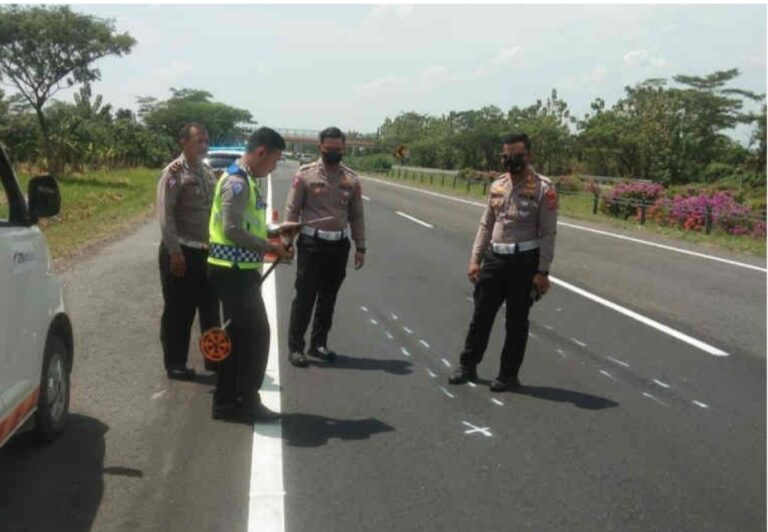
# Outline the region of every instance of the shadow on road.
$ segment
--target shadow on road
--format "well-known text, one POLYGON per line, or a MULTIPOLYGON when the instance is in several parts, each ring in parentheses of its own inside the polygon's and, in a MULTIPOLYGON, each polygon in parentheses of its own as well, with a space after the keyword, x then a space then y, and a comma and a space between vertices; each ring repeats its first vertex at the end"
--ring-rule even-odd
POLYGON ((514 391, 518 394, 556 402, 568 402, 579 408, 591 410, 599 410, 618 406, 618 402, 605 398, 572 390, 542 386, 532 386, 524 385, 514 391))
POLYGON ((406 360, 394 359, 380 359, 368 357, 356 357, 339 354, 333 364, 309 358, 313 364, 322 367, 341 369, 372 371, 382 371, 396 375, 407 375, 413 373, 412 363, 406 360))
POLYGON ((104 436, 109 427, 97 419, 81 415, 73 414, 65 431, 60 438, 50 444, 39 443, 32 432, 18 434, 0 452, 0 529, 18 532, 37 532, 50 530, 73 532, 85 532, 90 531, 103 495, 103 474, 111 474, 143 477, 141 471, 120 467, 103 468, 105 448, 104 436))
MULTIPOLYGON (((365 440, 376 434, 394 431, 393 427, 377 419, 372 418, 349 420, 343 420, 317 415, 294 413, 282 414, 281 420, 282 430, 282 438, 286 445, 298 447, 315 447, 325 445, 331 439, 335 438, 346 441, 359 440, 365 440)), ((277 437, 276 424, 257 425, 253 429, 258 433, 277 437)))

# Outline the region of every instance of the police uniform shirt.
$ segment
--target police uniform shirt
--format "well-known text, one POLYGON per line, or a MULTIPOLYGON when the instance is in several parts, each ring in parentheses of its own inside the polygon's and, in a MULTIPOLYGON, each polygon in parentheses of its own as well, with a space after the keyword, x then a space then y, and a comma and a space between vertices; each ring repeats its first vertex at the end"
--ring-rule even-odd
POLYGON ((157 185, 157 198, 158 214, 163 241, 170 252, 180 252, 179 238, 201 243, 208 242, 208 224, 216 182, 212 168, 203 162, 193 164, 182 155, 170 163, 163 171, 157 185), (181 164, 177 172, 170 169, 177 163, 181 164))
POLYGON ((245 211, 249 201, 254 201, 264 206, 265 196, 263 189, 265 180, 251 176, 243 164, 239 160, 237 163, 249 176, 254 182, 257 189, 261 191, 260 197, 251 199, 250 188, 246 179, 238 175, 224 175, 220 190, 222 205, 222 224, 225 236, 239 247, 261 253, 269 251, 271 247, 268 241, 257 237, 245 229, 243 220, 245 211))
POLYGON ((359 177, 346 165, 341 164, 336 172, 328 172, 321 160, 301 167, 294 178, 285 206, 285 220, 291 222, 310 221, 331 216, 333 219, 309 224, 309 226, 326 231, 342 231, 349 225, 351 229, 351 235, 357 249, 365 249, 365 235, 364 214, 361 183, 359 177))
POLYGON ((511 179, 507 174, 503 174, 492 183, 488 199, 474 243, 471 256, 471 262, 479 265, 484 254, 490 243, 516 243, 540 239, 539 271, 548 271, 553 259, 557 220, 557 195, 553 183, 547 178, 529 169, 527 176, 517 179, 511 179))

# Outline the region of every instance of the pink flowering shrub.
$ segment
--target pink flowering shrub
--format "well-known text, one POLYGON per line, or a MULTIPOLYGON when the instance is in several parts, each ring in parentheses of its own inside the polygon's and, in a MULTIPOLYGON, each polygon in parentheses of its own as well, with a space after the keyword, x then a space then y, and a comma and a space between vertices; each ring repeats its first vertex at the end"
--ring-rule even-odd
POLYGON ((718 229, 728 234, 735 235, 752 235, 760 237, 765 236, 765 221, 747 205, 738 203, 730 193, 722 191, 718 191, 711 194, 700 192, 687 196, 677 195, 673 198, 660 198, 648 209, 647 219, 652 220, 661 225, 678 227, 685 230, 694 231, 705 231, 707 214, 711 213, 713 229, 718 229))
POLYGON ((644 204, 650 205, 662 197, 665 191, 664 187, 660 184, 643 182, 622 182, 617 184, 608 192, 603 195, 602 210, 605 213, 614 216, 620 216, 626 218, 637 214, 639 205, 644 204))

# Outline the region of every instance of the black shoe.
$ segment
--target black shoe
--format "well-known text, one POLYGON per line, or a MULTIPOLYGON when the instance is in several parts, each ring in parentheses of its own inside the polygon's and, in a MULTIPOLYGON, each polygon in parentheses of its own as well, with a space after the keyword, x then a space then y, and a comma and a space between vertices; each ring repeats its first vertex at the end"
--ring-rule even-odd
POLYGON ((475 367, 464 366, 462 365, 449 377, 448 381, 450 384, 457 385, 464 384, 468 382, 473 381, 477 379, 477 373, 475 367))
POLYGON ((490 386, 490 390, 493 392, 502 392, 515 390, 521 387, 520 381, 516 378, 507 379, 503 380, 498 378, 493 381, 490 386))
POLYGON ((329 363, 333 363, 337 358, 337 354, 323 346, 321 347, 312 348, 308 351, 308 355, 325 361, 329 363))
POLYGON ((212 418, 216 420, 227 420, 232 419, 236 417, 237 409, 237 405, 234 403, 214 403, 212 409, 212 418))
POLYGON ((290 363, 295 366, 304 368, 308 366, 309 362, 306 357, 302 352, 297 351, 290 353, 289 358, 290 363))
POLYGON ((255 423, 266 423, 273 422, 281 418, 281 413, 273 412, 261 403, 259 403, 250 408, 242 410, 245 418, 255 423))
POLYGON ((204 364, 205 370, 210 372, 214 372, 218 371, 219 363, 210 361, 210 360, 205 359, 204 364))
POLYGON ((196 376, 195 370, 190 368, 175 368, 167 370, 167 375, 169 379, 176 380, 187 381, 191 381, 195 380, 196 376))

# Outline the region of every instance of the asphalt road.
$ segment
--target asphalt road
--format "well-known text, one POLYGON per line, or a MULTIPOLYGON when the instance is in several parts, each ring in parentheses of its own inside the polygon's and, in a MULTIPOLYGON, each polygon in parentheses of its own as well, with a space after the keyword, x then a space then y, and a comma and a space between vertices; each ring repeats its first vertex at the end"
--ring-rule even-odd
MULTIPOLYGON (((295 267, 279 266, 271 293, 275 301, 277 363, 265 386, 286 415, 280 425, 254 427, 210 420, 212 381, 195 349, 190 357, 202 376, 196 383, 168 382, 163 374, 157 328, 161 307, 157 261, 158 230, 151 222, 64 273, 77 344, 71 424, 63 439, 41 447, 23 433, 0 452, 0 530, 17 532, 286 530, 290 532, 425 531, 755 531, 766 529, 765 272, 590 232, 596 226, 565 220, 560 227, 553 276, 729 354, 719 357, 560 285, 534 307, 528 352, 521 377, 526 386, 520 393, 491 395, 485 384, 495 376, 502 337, 501 316, 480 371, 485 382, 473 387, 449 387, 445 379, 455 366, 472 308, 465 266, 481 209, 475 206, 368 180, 364 184, 369 245, 368 264, 358 272, 351 268, 339 298, 331 344, 342 355, 333 367, 319 362, 302 371, 287 364, 286 334, 295 267), (398 211, 426 222, 431 228, 401 216, 398 211)), ((284 162, 274 176, 274 205, 282 207, 295 166, 284 162)), ((642 236, 647 240, 764 267, 766 262, 642 236)))

